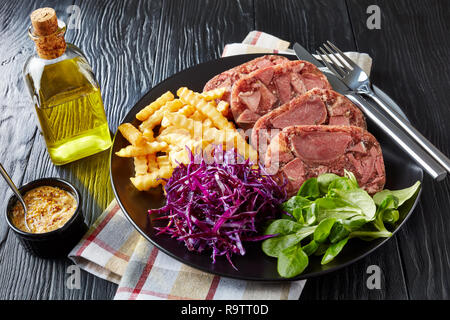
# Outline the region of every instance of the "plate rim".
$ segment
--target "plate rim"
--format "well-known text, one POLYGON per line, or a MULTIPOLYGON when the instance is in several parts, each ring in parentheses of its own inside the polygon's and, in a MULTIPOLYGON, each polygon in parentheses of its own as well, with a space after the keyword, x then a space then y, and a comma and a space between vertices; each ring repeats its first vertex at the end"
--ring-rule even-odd
MULTIPOLYGON (((300 275, 292 278, 280 278, 274 279, 246 276, 232 275, 217 271, 213 271, 185 260, 179 257, 154 241, 140 228, 136 224, 125 209, 122 203, 115 187, 112 169, 113 149, 119 130, 116 129, 110 150, 109 163, 109 171, 111 184, 115 198, 121 210, 127 219, 138 232, 142 236, 154 246, 176 260, 186 265, 210 274, 233 279, 261 282, 289 282, 303 280, 325 275, 342 269, 356 262, 361 260, 382 246, 394 236, 403 226, 413 213, 420 199, 422 193, 424 176, 422 168, 418 167, 420 169, 421 183, 419 190, 410 210, 403 220, 392 233, 391 236, 382 240, 375 246, 361 255, 346 262, 327 269, 300 275)), ((206 61, 176 72, 149 89, 141 98, 137 100, 122 118, 119 123, 119 126, 128 117, 130 112, 136 105, 141 104, 145 98, 152 90, 165 84, 182 72, 188 72, 193 69, 202 64, 214 63, 225 59, 238 56, 247 57, 256 57, 265 55, 268 53, 254 53, 250 54, 235 55, 227 57, 222 57, 206 61)), ((389 95, 377 87, 377 91, 383 94, 385 98, 390 99, 399 110, 406 120, 408 120, 401 109, 389 95)), ((287 54, 275 54, 288 57, 295 57, 295 56, 287 54)))

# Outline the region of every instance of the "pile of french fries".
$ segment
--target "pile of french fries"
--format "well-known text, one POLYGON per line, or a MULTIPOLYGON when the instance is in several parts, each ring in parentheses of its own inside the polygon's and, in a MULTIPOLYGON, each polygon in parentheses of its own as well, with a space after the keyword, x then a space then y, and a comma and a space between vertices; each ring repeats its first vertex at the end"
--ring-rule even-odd
POLYGON ((257 162, 257 153, 246 141, 227 117, 229 113, 229 104, 221 100, 216 104, 216 100, 220 99, 225 91, 224 87, 201 93, 194 92, 185 87, 177 89, 177 99, 169 90, 137 113, 136 118, 141 122, 138 128, 129 123, 123 123, 118 128, 122 135, 131 144, 116 152, 117 157, 134 157, 135 177, 130 178, 132 183, 138 190, 143 191, 165 184, 165 180, 170 178, 174 169, 182 163, 187 164, 190 160, 189 149, 194 153, 205 150, 215 145, 222 145, 225 150, 233 148, 246 159, 257 162))

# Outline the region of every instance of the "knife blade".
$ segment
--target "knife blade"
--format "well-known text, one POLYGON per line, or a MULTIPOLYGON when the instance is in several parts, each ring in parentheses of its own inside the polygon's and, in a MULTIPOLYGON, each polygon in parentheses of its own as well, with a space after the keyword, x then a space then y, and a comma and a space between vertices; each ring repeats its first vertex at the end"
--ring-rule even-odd
POLYGON ((319 68, 323 68, 324 66, 324 64, 323 64, 319 61, 302 46, 298 43, 295 43, 293 46, 294 51, 296 55, 300 60, 304 60, 309 62, 313 64, 319 68))
POLYGON ((307 61, 313 64, 319 68, 324 73, 333 89, 338 92, 342 94, 346 93, 351 90, 340 80, 325 67, 323 63, 318 60, 302 46, 296 42, 293 46, 294 51, 298 59, 307 61))

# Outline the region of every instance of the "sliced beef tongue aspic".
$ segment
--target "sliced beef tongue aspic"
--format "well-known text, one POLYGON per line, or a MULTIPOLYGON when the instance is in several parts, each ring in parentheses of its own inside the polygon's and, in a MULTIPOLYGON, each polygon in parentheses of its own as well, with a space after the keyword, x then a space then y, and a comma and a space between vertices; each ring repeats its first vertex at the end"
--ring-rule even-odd
POLYGON ((304 94, 298 96, 286 103, 259 118, 255 124, 252 131, 251 142, 253 147, 257 149, 260 155, 264 155, 271 138, 284 128, 289 126, 300 125, 351 125, 366 128, 365 118, 360 109, 344 96, 332 90, 316 88, 308 91, 304 94))
POLYGON ((217 75, 208 81, 205 85, 203 91, 207 91, 212 90, 218 88, 226 87, 227 89, 221 99, 229 103, 230 103, 231 90, 234 83, 238 80, 244 76, 249 74, 259 69, 289 61, 289 59, 285 57, 277 55, 265 55, 257 58, 235 67, 217 75))
POLYGON ((268 171, 274 174, 278 180, 287 182, 287 192, 291 196, 296 193, 305 180, 327 172, 343 176, 345 169, 354 174, 360 186, 371 195, 383 189, 385 182, 385 170, 381 147, 374 136, 361 127, 351 126, 344 126, 302 125, 286 127, 272 139, 265 156, 265 165, 268 171))
POLYGON ((296 60, 263 68, 253 72, 248 75, 243 77, 234 84, 231 95, 231 108, 234 119, 240 127, 246 129, 251 128, 260 117, 264 115, 283 104, 313 88, 332 89, 325 75, 315 66, 308 62, 300 60, 296 60))

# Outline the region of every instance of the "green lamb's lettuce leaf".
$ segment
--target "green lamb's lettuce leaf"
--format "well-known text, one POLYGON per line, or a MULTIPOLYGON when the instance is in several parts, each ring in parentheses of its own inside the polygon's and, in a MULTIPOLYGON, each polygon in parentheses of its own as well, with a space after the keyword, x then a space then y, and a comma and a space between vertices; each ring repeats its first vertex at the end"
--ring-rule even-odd
POLYGON ((322 265, 326 264, 333 260, 342 250, 343 248, 346 244, 349 238, 350 237, 347 237, 340 241, 328 247, 328 248, 324 254, 321 263, 322 265))
POLYGON ((400 214, 398 210, 394 209, 389 209, 391 210, 387 210, 383 213, 382 218, 383 222, 386 223, 393 225, 394 224, 399 220, 400 216, 400 214))
POLYGON ((317 178, 310 178, 303 183, 298 192, 297 195, 302 197, 314 200, 320 196, 320 193, 319 186, 317 178))
POLYGON ((288 200, 281 205, 281 209, 287 212, 292 215, 293 215, 294 211, 294 209, 300 208, 301 209, 311 204, 312 201, 311 201, 304 197, 300 196, 293 196, 288 200))
POLYGON ((315 201, 318 207, 317 218, 317 222, 319 223, 326 218, 347 219, 351 218, 355 216, 364 216, 361 208, 354 206, 347 202, 341 199, 337 198, 324 198, 320 198, 315 201))
MULTIPOLYGON (((272 257, 278 257, 281 252, 282 251, 287 248, 293 246, 297 244, 302 240, 312 234, 313 234, 317 226, 311 227, 304 227, 292 233, 286 234, 287 233, 282 233, 278 236, 264 240, 262 244, 262 248, 263 252, 272 257)), ((287 221, 291 221, 283 219, 281 220, 287 221)))
POLYGON ((279 254, 277 265, 277 269, 280 275, 286 278, 291 278, 303 272, 307 266, 309 262, 308 255, 303 251, 301 246, 294 246, 285 249, 279 254))
POLYGON ((317 210, 317 206, 315 202, 311 202, 310 205, 306 206, 302 208, 298 208, 294 209, 293 216, 297 222, 301 224, 306 226, 311 225, 316 221, 317 210))
POLYGON ((292 196, 289 200, 282 204, 281 209, 289 213, 293 217, 295 221, 303 225, 310 225, 315 222, 316 218, 316 214, 317 208, 315 202, 301 196, 292 196))
POLYGON ((345 174, 345 178, 346 176, 350 181, 353 184, 354 188, 359 188, 359 185, 355 176, 353 173, 344 169, 345 174))
POLYGON ((397 197, 398 201, 397 208, 403 204, 406 201, 412 197, 416 193, 420 186, 420 181, 417 181, 414 185, 408 188, 403 189, 399 190, 394 190, 394 191, 386 189, 379 192, 374 195, 373 198, 376 205, 381 205, 381 204, 386 197, 386 196, 391 195, 397 197))
POLYGON ((363 240, 370 241, 379 238, 385 237, 389 237, 393 234, 387 230, 382 230, 384 231, 354 231, 349 234, 349 238, 359 238, 363 240))
POLYGON ((360 208, 362 212, 369 220, 373 220, 375 218, 376 210, 376 206, 374 201, 366 191, 358 188, 359 189, 341 190, 334 190, 336 196, 345 201, 351 204, 352 206, 360 208))
POLYGON ((309 256, 315 253, 319 247, 321 245, 312 239, 308 244, 302 247, 303 251, 309 256))
POLYGON ((309 206, 307 207, 302 209, 303 220, 305 225, 311 225, 316 222, 318 210, 318 207, 316 203, 314 202, 309 206))
POLYGON ((262 249, 265 254, 272 257, 278 257, 283 250, 290 247, 294 246, 300 242, 301 238, 294 233, 290 234, 267 239, 263 241, 262 245, 262 249))
POLYGON ((328 193, 329 185, 335 180, 341 178, 337 175, 332 173, 325 173, 317 177, 317 181, 319 186, 320 193, 323 195, 327 194, 328 193))
POLYGON ((350 179, 346 177, 339 177, 331 182, 328 187, 328 196, 334 197, 335 195, 335 191, 339 190, 343 191, 348 190, 358 189, 357 185, 350 179))
POLYGON ((342 220, 341 222, 348 231, 351 232, 357 230, 361 228, 369 222, 366 217, 361 215, 362 216, 354 216, 348 219, 342 220))
POLYGON ((322 220, 318 225, 314 232, 314 240, 318 243, 322 243, 326 241, 334 224, 335 224, 336 220, 335 218, 329 218, 322 220))
POLYGON ((350 232, 346 227, 341 221, 336 221, 330 231, 329 236, 328 238, 331 243, 335 243, 345 238, 349 235, 350 232))
POLYGON ((398 219, 398 215, 396 216, 390 211, 398 211, 394 209, 398 207, 398 198, 389 193, 384 199, 380 205, 377 208, 376 218, 375 218, 373 223, 378 231, 387 231, 384 225, 384 222, 395 223, 398 219))
POLYGON ((285 235, 289 234, 294 233, 302 229, 302 225, 294 221, 285 219, 279 219, 272 222, 271 222, 265 231, 266 236, 267 235, 276 234, 285 235))
POLYGON ((295 208, 293 211, 292 215, 294 219, 293 220, 302 225, 305 225, 305 222, 303 216, 303 208, 295 208))

